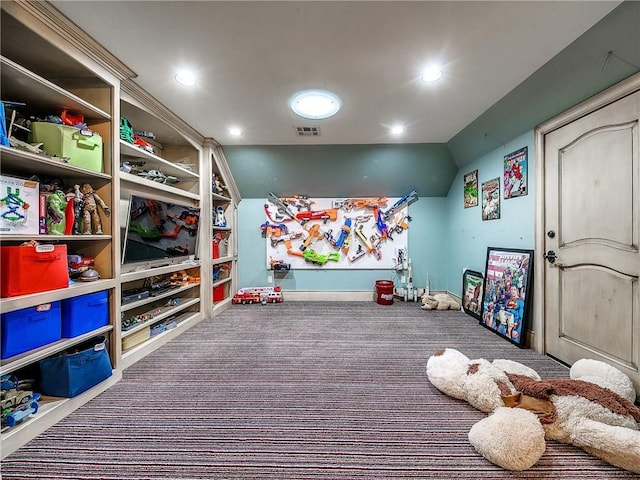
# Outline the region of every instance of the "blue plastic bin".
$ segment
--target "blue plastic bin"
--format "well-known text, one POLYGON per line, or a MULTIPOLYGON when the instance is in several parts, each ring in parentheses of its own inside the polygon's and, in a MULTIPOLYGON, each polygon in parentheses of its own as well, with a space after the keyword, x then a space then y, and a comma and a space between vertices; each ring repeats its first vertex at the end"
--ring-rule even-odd
POLYGON ((62 337, 67 338, 72 338, 83 334, 109 324, 109 316, 108 293, 107 290, 62 300, 62 337))
POLYGON ((1 328, 0 332, 1 342, 1 358, 5 359, 51 343, 61 339, 61 308, 60 301, 53 302, 10 312, 1 315, 1 328))

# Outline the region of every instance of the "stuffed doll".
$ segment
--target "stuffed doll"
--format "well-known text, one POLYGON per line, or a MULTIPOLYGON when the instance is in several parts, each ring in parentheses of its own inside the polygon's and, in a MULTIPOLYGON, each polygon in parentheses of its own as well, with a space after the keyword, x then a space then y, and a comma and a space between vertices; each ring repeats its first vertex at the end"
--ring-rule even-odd
POLYGON ((469 440, 476 450, 490 461, 508 470, 524 470, 534 465, 545 452, 545 440, 552 440, 577 446, 611 464, 632 472, 640 473, 640 409, 634 405, 636 394, 631 381, 624 373, 605 363, 593 360, 580 360, 571 367, 569 379, 542 380, 534 370, 517 362, 502 359, 491 362, 484 359, 471 360, 457 350, 447 348, 434 353, 427 362, 427 377, 436 388, 449 396, 469 402, 474 407, 491 415, 476 423, 469 432, 469 440))

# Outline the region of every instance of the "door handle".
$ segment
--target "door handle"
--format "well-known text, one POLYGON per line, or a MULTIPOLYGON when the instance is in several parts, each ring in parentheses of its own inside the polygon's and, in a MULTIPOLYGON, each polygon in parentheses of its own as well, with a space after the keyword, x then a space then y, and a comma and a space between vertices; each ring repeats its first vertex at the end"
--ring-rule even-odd
POLYGON ((553 250, 549 250, 544 256, 544 257, 549 263, 553 264, 555 263, 557 258, 555 253, 553 250))

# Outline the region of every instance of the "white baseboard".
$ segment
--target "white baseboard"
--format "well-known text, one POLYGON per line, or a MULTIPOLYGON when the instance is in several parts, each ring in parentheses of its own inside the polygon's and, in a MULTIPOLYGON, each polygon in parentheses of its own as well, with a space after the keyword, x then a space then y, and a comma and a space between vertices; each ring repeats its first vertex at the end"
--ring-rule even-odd
MULTIPOLYGON (((283 290, 283 296, 285 301, 372 301, 376 301, 376 292, 372 290, 358 291, 295 291, 283 290)), ((457 296, 449 292, 437 291, 432 291, 431 294, 440 293, 447 293, 461 303, 461 299, 457 296)))
POLYGON ((372 290, 368 291, 290 291, 284 290, 283 293, 284 301, 374 301, 375 292, 372 290))

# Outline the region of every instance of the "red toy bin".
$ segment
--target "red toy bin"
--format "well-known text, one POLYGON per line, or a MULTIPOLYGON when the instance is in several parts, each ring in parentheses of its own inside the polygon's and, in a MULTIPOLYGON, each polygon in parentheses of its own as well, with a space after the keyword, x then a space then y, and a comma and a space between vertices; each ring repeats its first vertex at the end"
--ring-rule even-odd
POLYGON ((224 300, 225 298, 225 284, 221 284, 213 288, 213 301, 215 302, 219 302, 224 300))
POLYGON ((39 245, 37 246, 0 246, 0 297, 11 297, 53 290, 68 287, 67 245, 39 245))

